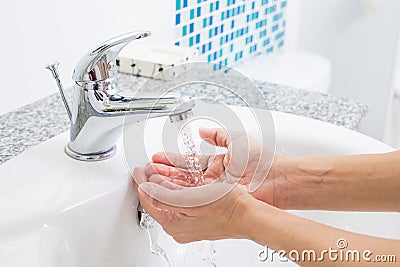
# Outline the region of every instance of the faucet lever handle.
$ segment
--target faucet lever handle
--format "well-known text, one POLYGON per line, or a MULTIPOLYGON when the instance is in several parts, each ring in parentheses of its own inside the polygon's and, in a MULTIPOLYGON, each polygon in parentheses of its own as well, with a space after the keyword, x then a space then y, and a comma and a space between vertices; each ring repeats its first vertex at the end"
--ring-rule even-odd
POLYGON ((97 46, 88 53, 79 61, 74 70, 73 79, 75 82, 94 83, 106 80, 115 76, 117 71, 116 68, 116 59, 122 48, 132 41, 152 35, 149 31, 135 31, 118 36, 102 43, 97 46))
POLYGON ((67 100, 65 96, 64 90, 59 76, 59 72, 58 67, 60 63, 55 61, 54 62, 50 62, 46 67, 46 69, 49 69, 57 83, 60 94, 65 107, 70 121, 72 120, 72 114, 67 100))

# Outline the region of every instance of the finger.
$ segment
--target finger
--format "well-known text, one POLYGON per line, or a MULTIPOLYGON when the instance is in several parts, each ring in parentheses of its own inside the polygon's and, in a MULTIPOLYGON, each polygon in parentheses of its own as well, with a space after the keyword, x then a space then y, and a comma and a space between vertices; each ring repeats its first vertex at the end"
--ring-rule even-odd
MULTIPOLYGON (((199 184, 194 184, 191 178, 193 175, 190 171, 169 166, 161 164, 153 163, 148 163, 145 172, 149 182, 159 183, 160 179, 154 180, 153 176, 157 176, 162 177, 162 179, 170 181, 172 183, 181 187, 180 190, 184 187, 188 187, 199 186, 199 184)), ((219 174, 217 174, 207 169, 204 173, 204 184, 209 184, 213 182, 218 179, 219 174)), ((164 185, 171 189, 168 185, 164 185)))
POLYGON ((171 181, 172 179, 169 178, 158 174, 154 174, 150 176, 148 180, 151 182, 158 184, 167 188, 171 190, 180 190, 185 188, 184 183, 183 181, 177 180, 177 182, 171 181))
POLYGON ((158 174, 172 178, 177 179, 185 180, 190 174, 189 170, 174 167, 162 164, 154 163, 148 163, 146 167, 146 168, 145 172, 148 177, 155 174, 158 174))
POLYGON ((139 200, 144 210, 150 214, 156 221, 162 225, 163 223, 167 221, 167 217, 168 215, 166 211, 161 209, 157 205, 157 201, 150 196, 144 191, 140 185, 137 189, 139 200))
MULTIPOLYGON (((158 152, 153 155, 152 158, 153 163, 157 163, 175 167, 183 169, 187 169, 187 155, 183 154, 168 152, 158 152)), ((208 162, 211 156, 212 155, 203 155, 199 156, 199 162, 203 170, 208 167, 208 162)))
POLYGON ((155 164, 150 162, 148 164, 147 162, 145 169, 145 173, 147 177, 151 176, 151 175, 159 173, 155 167, 154 166, 155 164))
POLYGON ((204 183, 199 184, 195 182, 192 176, 188 176, 181 179, 179 177, 178 179, 161 175, 159 174, 154 174, 149 177, 149 182, 157 183, 166 187, 169 189, 175 190, 180 189, 184 189, 190 187, 196 187, 200 185, 210 184, 215 180, 213 179, 204 177, 204 183), (174 186, 167 183, 164 181, 167 181, 179 187, 179 188, 174 187, 174 186), (165 182, 165 184, 163 183, 161 182, 165 182))
POLYGON ((147 182, 147 177, 143 168, 137 167, 134 169, 133 176, 134 180, 136 184, 140 185, 142 183, 147 182))
POLYGON ((199 134, 201 138, 212 145, 221 147, 225 147, 227 148, 230 142, 230 138, 228 132, 221 128, 200 128, 199 130, 199 134))
POLYGON ((204 181, 204 185, 207 185, 212 183, 217 182, 221 180, 219 177, 207 177, 205 174, 204 181))
POLYGON ((158 163, 170 166, 173 166, 181 168, 185 168, 186 166, 186 157, 182 154, 167 152, 157 152, 159 153, 155 153, 152 157, 152 161, 155 163, 158 163))
POLYGON ((140 202, 145 210, 148 211, 150 215, 159 222, 158 218, 162 219, 166 216, 163 212, 168 211, 169 213, 174 212, 178 214, 185 214, 185 208, 176 207, 165 203, 158 200, 161 196, 165 196, 165 194, 174 194, 179 191, 173 191, 154 183, 147 182, 142 184, 138 187, 138 193, 140 202), (154 212, 154 217, 152 216, 154 212))

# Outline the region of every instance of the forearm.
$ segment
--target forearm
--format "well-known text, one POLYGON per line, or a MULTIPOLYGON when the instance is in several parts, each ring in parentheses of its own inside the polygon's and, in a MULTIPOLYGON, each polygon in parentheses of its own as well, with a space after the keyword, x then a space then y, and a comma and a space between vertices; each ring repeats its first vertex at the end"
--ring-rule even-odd
POLYGON ((284 182, 284 194, 276 194, 281 197, 279 198, 280 206, 286 209, 312 209, 335 210, 381 211, 400 211, 400 151, 384 154, 335 157, 305 158, 286 158, 280 164, 284 165, 282 174, 284 182))
MULTIPOLYGON (((302 266, 368 266, 368 264, 377 264, 375 260, 377 256, 382 255, 390 257, 391 261, 400 260, 400 241, 372 237, 348 232, 317 223, 270 206, 255 199, 248 209, 243 223, 247 227, 242 230, 246 233, 246 237, 254 241, 275 251, 275 257, 268 260, 280 261, 279 255, 283 256, 296 262, 302 266), (347 242, 347 247, 341 246, 344 242, 347 242), (338 245, 338 240, 342 240, 342 243, 338 245)), ((386 262, 387 266, 394 266, 395 263, 386 262)))

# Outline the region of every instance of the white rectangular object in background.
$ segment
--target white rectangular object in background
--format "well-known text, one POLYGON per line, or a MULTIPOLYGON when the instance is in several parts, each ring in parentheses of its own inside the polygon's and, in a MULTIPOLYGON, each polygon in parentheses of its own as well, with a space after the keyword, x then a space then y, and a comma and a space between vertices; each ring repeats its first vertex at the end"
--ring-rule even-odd
POLYGON ((143 40, 143 42, 132 43, 126 47, 121 51, 117 61, 118 71, 122 73, 158 79, 167 79, 171 78, 170 75, 179 76, 184 68, 174 68, 176 65, 188 63, 195 61, 198 57, 198 50, 193 48, 180 47, 171 45, 150 43, 143 40), (165 72, 166 68, 170 70, 165 72))

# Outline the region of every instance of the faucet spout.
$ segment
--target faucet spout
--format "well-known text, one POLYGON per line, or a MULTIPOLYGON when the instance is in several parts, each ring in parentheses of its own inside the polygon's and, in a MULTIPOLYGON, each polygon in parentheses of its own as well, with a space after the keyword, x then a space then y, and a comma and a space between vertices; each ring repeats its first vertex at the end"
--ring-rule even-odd
MULTIPOLYGON (((135 31, 105 41, 94 48, 79 61, 74 70, 73 79, 75 81, 73 97, 72 111, 70 111, 61 85, 58 81, 59 88, 71 122, 70 140, 65 149, 67 154, 75 159, 86 161, 97 161, 107 159, 113 156, 116 150, 116 142, 122 133, 124 124, 134 124, 149 118, 165 116, 170 116, 171 121, 182 119, 191 115, 191 111, 194 105, 193 100, 180 94, 129 96, 124 94, 118 86, 116 58, 123 47, 132 41, 151 36, 149 31, 135 31)), ((57 64, 50 64, 49 68, 58 82, 57 64)))
POLYGON ((109 158, 115 154, 115 144, 122 133, 124 125, 130 124, 132 125, 147 119, 166 116, 169 116, 171 121, 186 118, 191 116, 194 103, 191 99, 180 94, 167 94, 162 96, 152 95, 147 95, 130 97, 119 95, 108 95, 102 91, 90 91, 79 90, 79 106, 75 107, 73 115, 73 122, 71 126, 70 141, 66 147, 67 154, 75 159, 87 161, 94 161, 103 160, 109 158))

